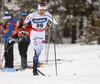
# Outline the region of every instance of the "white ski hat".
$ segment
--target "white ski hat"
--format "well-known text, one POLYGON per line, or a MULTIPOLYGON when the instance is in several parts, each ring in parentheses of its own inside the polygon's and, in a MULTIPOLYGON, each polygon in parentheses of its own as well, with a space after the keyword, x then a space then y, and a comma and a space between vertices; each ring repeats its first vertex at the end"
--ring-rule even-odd
POLYGON ((46 5, 44 4, 39 4, 38 7, 38 9, 44 9, 45 10, 46 9, 46 5))
POLYGON ((11 15, 7 12, 5 12, 4 17, 4 19, 10 19, 11 17, 11 15))

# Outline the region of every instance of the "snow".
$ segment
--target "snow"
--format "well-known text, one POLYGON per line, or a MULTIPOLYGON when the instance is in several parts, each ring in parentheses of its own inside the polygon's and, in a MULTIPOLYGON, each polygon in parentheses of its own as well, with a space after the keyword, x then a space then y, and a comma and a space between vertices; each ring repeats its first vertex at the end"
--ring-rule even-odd
MULTIPOLYGON (((100 84, 100 56, 99 58, 100 50, 100 45, 88 45, 70 44, 66 44, 60 45, 62 44, 57 44, 56 47, 57 59, 61 59, 65 61, 57 61, 57 64, 58 76, 56 76, 55 67, 55 65, 53 61, 49 62, 48 65, 49 66, 45 66, 38 69, 48 76, 44 76, 41 75, 37 76, 33 76, 32 74, 32 70, 28 69, 24 70, 26 71, 10 72, 1 72, 0 70, 0 84, 33 84, 100 84), (47 75, 51 75, 49 76, 47 75)), ((18 65, 18 62, 20 62, 20 58, 18 50, 18 46, 16 43, 14 46, 14 53, 15 55, 14 60, 14 64, 17 65, 18 65)), ((54 53, 54 45, 52 44, 50 44, 49 53, 49 60, 51 60, 55 58, 54 53)), ((40 61, 45 60, 46 58, 47 44, 45 44, 40 57, 40 61), (46 52, 45 50, 46 48, 46 52)), ((32 48, 30 44, 28 51, 28 61, 32 61, 32 60, 34 53, 32 48)))

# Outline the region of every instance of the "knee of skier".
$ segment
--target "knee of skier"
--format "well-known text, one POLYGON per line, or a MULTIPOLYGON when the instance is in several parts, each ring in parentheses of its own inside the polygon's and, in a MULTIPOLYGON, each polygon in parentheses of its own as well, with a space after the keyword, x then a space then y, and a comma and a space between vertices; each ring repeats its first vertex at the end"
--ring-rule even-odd
POLYGON ((40 56, 41 52, 41 50, 33 50, 35 51, 35 55, 33 55, 37 58, 40 56))

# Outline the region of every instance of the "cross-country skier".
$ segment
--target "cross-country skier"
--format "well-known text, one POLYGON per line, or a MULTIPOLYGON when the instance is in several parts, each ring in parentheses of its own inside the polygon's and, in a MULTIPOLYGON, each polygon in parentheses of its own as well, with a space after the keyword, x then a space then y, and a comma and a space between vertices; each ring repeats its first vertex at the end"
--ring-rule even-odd
POLYGON ((34 57, 33 58, 33 75, 39 75, 37 71, 38 62, 39 58, 39 54, 40 55, 43 48, 44 43, 45 39, 45 31, 47 24, 48 20, 52 21, 54 24, 58 24, 58 21, 56 17, 55 16, 53 11, 50 13, 46 11, 45 12, 46 7, 45 3, 39 3, 38 6, 38 11, 36 12, 34 12, 28 15, 25 20, 24 23, 22 34, 23 38, 25 35, 25 28, 26 24, 31 22, 32 28, 32 30, 30 36, 31 43, 34 49, 35 53, 34 57))

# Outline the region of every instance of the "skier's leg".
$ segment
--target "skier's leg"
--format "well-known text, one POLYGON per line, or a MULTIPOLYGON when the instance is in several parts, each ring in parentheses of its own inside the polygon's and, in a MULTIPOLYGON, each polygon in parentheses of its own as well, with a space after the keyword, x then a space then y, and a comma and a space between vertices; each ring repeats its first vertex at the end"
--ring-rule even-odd
POLYGON ((37 71, 38 62, 39 56, 41 52, 40 44, 39 43, 39 39, 35 38, 34 38, 32 43, 33 49, 34 47, 35 54, 33 58, 33 73, 34 75, 38 74, 37 71))
POLYGON ((40 39, 35 36, 34 33, 31 32, 30 36, 31 44, 35 52, 33 59, 33 76, 36 71, 37 74, 37 68, 38 64, 39 56, 43 47, 44 46, 40 44, 42 44, 42 40, 44 39, 40 39))

